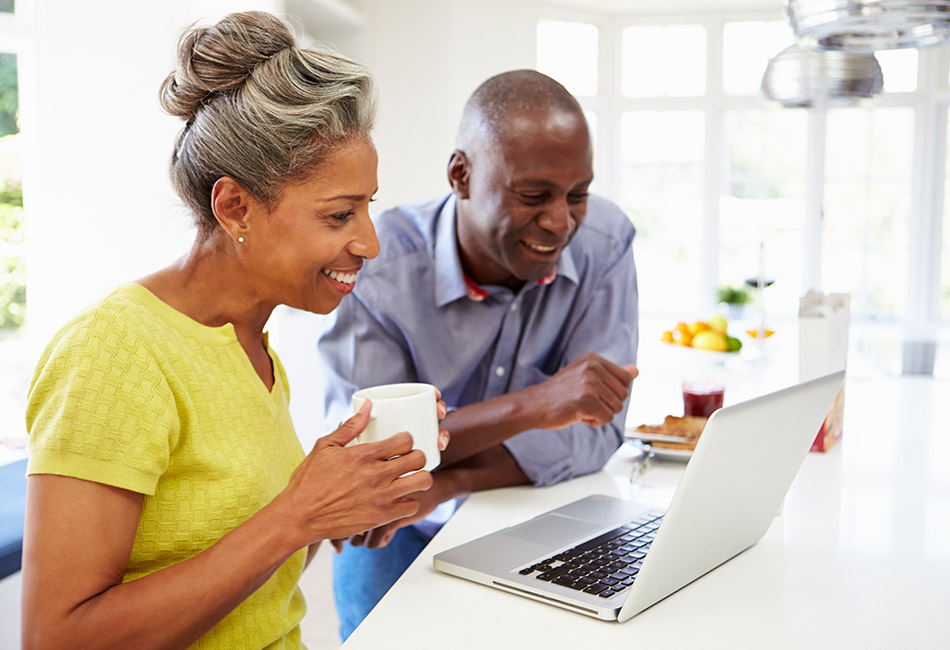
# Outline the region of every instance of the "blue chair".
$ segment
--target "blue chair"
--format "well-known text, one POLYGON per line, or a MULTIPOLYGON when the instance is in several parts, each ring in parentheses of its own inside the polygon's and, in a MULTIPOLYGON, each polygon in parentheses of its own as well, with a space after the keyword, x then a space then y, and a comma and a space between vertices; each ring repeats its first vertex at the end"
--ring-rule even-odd
POLYGON ((26 471, 27 459, 0 465, 0 580, 20 570, 24 529, 26 488, 27 484, 26 471))

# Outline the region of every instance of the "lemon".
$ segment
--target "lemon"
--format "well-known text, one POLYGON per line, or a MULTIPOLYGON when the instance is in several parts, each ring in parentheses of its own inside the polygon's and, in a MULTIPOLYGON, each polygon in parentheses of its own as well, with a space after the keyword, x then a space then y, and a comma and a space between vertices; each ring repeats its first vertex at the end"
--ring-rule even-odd
POLYGON ((741 342, 738 338, 726 335, 728 350, 730 352, 734 352, 740 350, 742 346, 741 342))
MULTIPOLYGON (((753 338, 758 338, 759 332, 755 329, 747 329, 746 331, 749 336, 753 338)), ((765 338, 768 338, 774 334, 774 330, 769 329, 765 329, 765 338)))
POLYGON ((668 343, 674 343, 674 337, 672 331, 666 329, 661 336, 661 341, 668 343))
POLYGON ((714 315, 707 319, 706 324, 712 329, 720 332, 725 334, 727 331, 728 324, 726 319, 722 316, 714 315))
POLYGON ((692 339, 691 347, 708 350, 724 352, 729 350, 729 346, 725 335, 721 332, 712 329, 708 329, 697 333, 692 339))

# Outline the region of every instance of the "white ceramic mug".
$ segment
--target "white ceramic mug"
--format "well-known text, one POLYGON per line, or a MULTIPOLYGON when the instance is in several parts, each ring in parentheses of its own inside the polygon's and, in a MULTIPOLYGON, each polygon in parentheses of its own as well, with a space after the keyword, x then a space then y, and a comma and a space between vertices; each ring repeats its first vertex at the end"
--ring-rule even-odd
POLYGON ((372 407, 369 422, 356 440, 360 443, 376 442, 403 431, 410 433, 413 439, 413 449, 419 449, 424 453, 426 461, 424 469, 431 472, 440 462, 440 453, 438 447, 439 425, 435 387, 429 384, 419 383, 399 383, 383 385, 361 389, 353 394, 353 409, 358 412, 367 398, 372 401, 372 407))

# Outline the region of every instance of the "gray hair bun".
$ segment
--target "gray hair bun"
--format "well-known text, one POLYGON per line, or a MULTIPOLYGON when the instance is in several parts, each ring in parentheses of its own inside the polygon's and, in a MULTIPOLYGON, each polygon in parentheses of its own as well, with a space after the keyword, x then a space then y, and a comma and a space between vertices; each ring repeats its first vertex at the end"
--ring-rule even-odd
POLYGON ((203 103, 209 101, 215 93, 227 92, 242 85, 256 66, 282 51, 295 46, 295 39, 287 25, 276 17, 264 12, 252 11, 228 15, 215 25, 207 27, 194 27, 183 34, 178 45, 178 59, 175 70, 165 79, 160 90, 160 103, 166 112, 190 121, 203 103))

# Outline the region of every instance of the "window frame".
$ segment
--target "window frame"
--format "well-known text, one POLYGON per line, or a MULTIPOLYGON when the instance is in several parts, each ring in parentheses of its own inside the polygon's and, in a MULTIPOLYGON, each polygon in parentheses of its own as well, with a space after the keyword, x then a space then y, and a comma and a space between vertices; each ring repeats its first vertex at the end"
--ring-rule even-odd
MULTIPOLYGON (((609 13, 547 8, 539 16, 539 21, 554 20, 583 22, 599 27, 598 97, 577 97, 583 108, 597 114, 597 149, 594 154, 598 191, 607 196, 619 196, 621 161, 619 138, 610 135, 619 128, 621 113, 630 110, 701 110, 705 116, 706 134, 702 197, 703 214, 701 264, 701 295, 708 297, 700 309, 711 311, 718 283, 719 237, 719 206, 725 174, 722 137, 727 110, 763 109, 763 100, 759 95, 739 96, 724 93, 722 81, 724 25, 731 22, 785 20, 782 10, 717 11, 609 13), (696 97, 630 98, 622 96, 620 61, 623 28, 632 25, 669 25, 696 24, 706 27, 706 94, 696 97)), ((895 315, 895 321, 909 331, 910 338, 933 335, 950 324, 950 315, 941 314, 941 254, 950 256, 950 250, 942 251, 947 149, 947 123, 950 106, 950 47, 919 49, 917 87, 913 92, 889 93, 874 100, 876 107, 910 107, 914 113, 914 138, 908 239, 907 300, 904 313, 895 315)), ((827 118, 825 109, 808 110, 803 232, 803 288, 821 289, 822 215, 827 118)))

